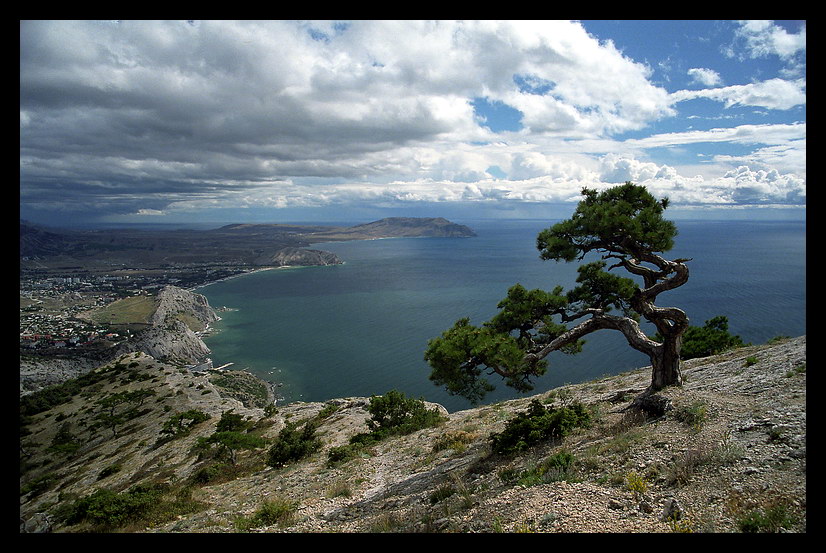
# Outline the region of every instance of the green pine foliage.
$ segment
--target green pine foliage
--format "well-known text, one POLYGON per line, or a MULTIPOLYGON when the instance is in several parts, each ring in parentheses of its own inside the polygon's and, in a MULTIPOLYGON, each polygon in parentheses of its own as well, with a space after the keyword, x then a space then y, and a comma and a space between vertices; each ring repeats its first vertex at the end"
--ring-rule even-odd
POLYGON ((591 419, 590 413, 583 404, 576 402, 564 407, 543 406, 537 399, 530 401, 529 407, 526 411, 518 414, 508 422, 504 430, 499 433, 492 434, 489 438, 493 452, 500 454, 512 454, 529 448, 543 441, 561 438, 566 435, 574 428, 589 426, 591 419))
POLYGON ((98 489, 92 493, 63 506, 57 511, 57 515, 68 525, 88 524, 93 531, 110 531, 131 524, 161 523, 173 519, 178 516, 199 510, 202 506, 192 499, 188 488, 177 490, 166 484, 138 484, 123 492, 118 492, 105 488, 98 489))
MULTIPOLYGON (((669 381, 679 380, 679 372, 669 373, 676 358, 673 354, 666 360, 661 351, 671 352, 679 346, 677 342, 687 323, 683 312, 673 307, 663 317, 675 323, 669 328, 662 322, 663 312, 652 307, 658 293, 681 285, 688 277, 682 259, 669 262, 655 254, 672 249, 677 231, 675 224, 663 218, 669 199, 656 200, 644 187, 629 182, 600 192, 586 188, 573 216, 540 232, 535 240, 541 259, 560 262, 582 261, 589 253, 601 253, 601 260, 582 264, 578 269, 577 285, 566 292, 559 285, 550 290, 529 290, 520 284, 513 285, 498 306, 500 312, 480 326, 473 326, 468 318, 461 318, 440 336, 428 342, 425 358, 431 368, 430 380, 453 395, 459 395, 476 404, 495 388, 486 376, 496 374, 510 387, 520 392, 531 392, 536 379, 548 370, 547 356, 554 350, 569 354, 580 353, 585 342, 581 337, 606 327, 623 332, 631 344, 651 357, 657 376, 669 381), (668 340, 671 348, 659 348, 638 337, 635 324, 643 317, 657 318, 658 329, 671 328, 668 340), (644 278, 645 287, 641 288, 636 281, 609 272, 617 267, 644 278), (654 286, 667 280, 668 286, 654 286), (575 328, 569 328, 566 323, 575 322, 575 328)), ((658 377, 657 386, 663 386, 658 377)))
POLYGON ((443 422, 444 418, 436 408, 428 409, 423 400, 407 397, 404 393, 392 390, 381 396, 372 396, 368 408, 371 417, 367 422, 369 431, 356 434, 351 437, 347 445, 330 448, 328 455, 328 465, 334 466, 347 461, 357 456, 365 448, 391 436, 408 434, 422 429, 436 426, 443 422))
POLYGON ((237 431, 245 431, 253 424, 242 415, 234 413, 232 409, 228 411, 222 412, 222 416, 216 426, 216 432, 237 431))
POLYGON ((368 411, 371 415, 371 419, 367 422, 369 430, 375 435, 380 436, 408 434, 417 430, 437 425, 442 421, 442 417, 436 408, 428 409, 423 400, 411 398, 396 390, 392 390, 381 396, 373 396, 370 401, 368 411))
POLYGON ((268 465, 278 468, 307 457, 319 449, 322 444, 315 434, 318 423, 312 420, 305 423, 300 430, 296 424, 288 422, 286 426, 279 433, 268 453, 268 465))
POLYGON ((187 435, 193 426, 209 419, 209 415, 199 410, 192 409, 178 413, 172 416, 165 422, 161 431, 161 435, 167 435, 171 437, 177 437, 187 435))

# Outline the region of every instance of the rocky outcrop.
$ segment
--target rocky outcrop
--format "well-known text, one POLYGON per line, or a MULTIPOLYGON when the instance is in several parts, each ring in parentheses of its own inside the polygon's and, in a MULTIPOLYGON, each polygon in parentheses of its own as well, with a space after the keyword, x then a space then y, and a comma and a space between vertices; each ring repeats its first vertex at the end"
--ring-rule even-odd
POLYGON ((55 385, 79 376, 94 369, 112 358, 108 350, 105 355, 92 357, 76 355, 64 357, 51 356, 47 357, 41 357, 29 355, 21 356, 19 364, 19 370, 20 394, 26 394, 46 387, 55 385))
POLYGON ((176 318, 184 321, 194 331, 204 330, 208 325, 218 320, 218 316, 209 305, 205 296, 178 287, 167 285, 157 294, 155 311, 150 318, 150 324, 154 326, 164 325, 167 321, 176 318))
POLYGON ((136 334, 130 339, 120 343, 113 351, 113 358, 132 352, 141 352, 159 360, 187 364, 194 364, 202 361, 211 352, 204 342, 183 321, 175 319, 166 319, 162 326, 153 326, 136 334))
POLYGON ((256 263, 263 266, 274 266, 278 267, 289 266, 314 266, 319 265, 324 266, 342 264, 343 262, 338 256, 331 252, 293 247, 288 247, 280 250, 274 254, 267 255, 257 258, 256 263))

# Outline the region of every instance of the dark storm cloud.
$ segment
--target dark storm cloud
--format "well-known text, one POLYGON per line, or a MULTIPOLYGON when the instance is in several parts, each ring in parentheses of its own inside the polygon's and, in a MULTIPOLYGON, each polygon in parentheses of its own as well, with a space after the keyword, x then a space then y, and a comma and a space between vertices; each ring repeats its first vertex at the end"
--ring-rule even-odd
MULTIPOLYGON (((622 55, 610 42, 599 42, 575 22, 354 22, 345 25, 328 22, 22 21, 20 27, 20 207, 119 213, 254 205, 278 207, 352 201, 446 201, 459 200, 560 201, 575 197, 582 185, 601 185, 599 156, 627 149, 630 161, 641 152, 611 139, 611 132, 643 129, 654 121, 674 114, 673 104, 683 98, 649 82, 649 68, 622 55), (497 135, 474 108, 479 97, 491 105, 502 103, 521 114, 520 129, 497 135), (525 87, 529 80, 545 87, 525 87)), ((722 103, 727 90, 694 91, 685 97, 706 96, 722 103)), ((769 143, 775 156, 789 143, 769 143)), ((662 165, 655 173, 677 175, 662 165)), ((697 198, 706 189, 694 187, 697 198)), ((714 191, 714 181, 702 184, 714 191)))

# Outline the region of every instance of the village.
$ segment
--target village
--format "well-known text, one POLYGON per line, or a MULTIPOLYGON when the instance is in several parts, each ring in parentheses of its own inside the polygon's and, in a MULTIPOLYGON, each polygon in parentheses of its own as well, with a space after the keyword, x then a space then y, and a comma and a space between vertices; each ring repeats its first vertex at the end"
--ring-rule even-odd
POLYGON ((29 272, 20 277, 20 351, 43 354, 74 351, 106 347, 128 338, 131 333, 129 328, 114 328, 107 324, 96 324, 80 315, 85 312, 106 306, 116 300, 128 297, 153 294, 157 290, 169 284, 184 287, 194 286, 235 274, 239 271, 228 268, 214 268, 198 271, 191 268, 177 270, 151 271, 119 271, 120 274, 98 274, 83 272, 62 274, 29 272))

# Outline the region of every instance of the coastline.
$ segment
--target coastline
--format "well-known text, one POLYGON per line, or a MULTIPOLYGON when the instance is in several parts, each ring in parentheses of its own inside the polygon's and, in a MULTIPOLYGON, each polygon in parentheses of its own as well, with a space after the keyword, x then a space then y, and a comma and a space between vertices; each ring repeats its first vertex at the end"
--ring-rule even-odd
POLYGON ((278 267, 274 266, 267 266, 245 271, 229 276, 213 280, 187 289, 189 292, 197 293, 197 290, 216 283, 226 281, 259 272, 284 268, 289 266, 278 267))

